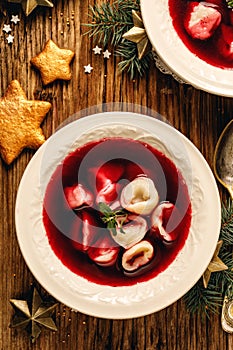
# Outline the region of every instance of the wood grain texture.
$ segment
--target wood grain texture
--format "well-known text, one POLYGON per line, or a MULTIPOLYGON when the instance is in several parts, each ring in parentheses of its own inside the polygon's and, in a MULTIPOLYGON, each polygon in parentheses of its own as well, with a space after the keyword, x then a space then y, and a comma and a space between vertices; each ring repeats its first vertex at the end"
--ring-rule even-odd
MULTIPOLYGON (((136 110, 146 109, 158 112, 192 141, 203 154, 212 168, 213 152, 217 139, 225 125, 233 116, 233 99, 216 96, 198 90, 188 85, 181 85, 172 78, 159 72, 152 63, 149 75, 131 82, 126 75, 117 74, 117 59, 112 55, 110 60, 104 60, 102 56, 93 55, 92 50, 94 44, 87 36, 83 36, 85 28, 80 25, 88 21, 88 6, 94 4, 95 0, 54 0, 54 9, 38 8, 26 19, 19 5, 9 5, 7 18, 0 15, 0 93, 1 97, 11 80, 18 79, 24 88, 29 99, 44 97, 51 100, 53 108, 42 125, 46 137, 50 136, 60 124, 72 115, 86 109, 95 106, 94 111, 111 110, 111 103, 128 103, 140 106, 123 107, 136 110), (39 74, 30 66, 30 59, 42 50, 46 41, 51 38, 62 48, 67 48, 75 51, 75 58, 72 64, 73 79, 69 82, 58 82, 43 88, 39 74), (1 29, 4 23, 9 23, 12 14, 19 13, 21 20, 17 26, 13 26, 13 34, 15 38, 13 45, 8 45, 1 29), (91 75, 84 74, 83 66, 89 63, 95 68, 91 75)), ((24 171, 34 152, 26 149, 9 168, 0 159, 0 234, 1 289, 0 298, 0 350, 24 350, 28 349, 59 350, 185 350, 233 350, 233 336, 225 334, 221 329, 219 316, 212 316, 210 320, 190 315, 187 311, 182 300, 157 313, 136 319, 124 320, 104 320, 73 312, 60 303, 56 313, 56 322, 59 329, 57 333, 44 331, 36 343, 32 345, 24 332, 10 329, 9 326, 13 311, 9 303, 9 298, 20 298, 27 294, 32 284, 36 285, 43 295, 48 296, 32 276, 24 261, 18 246, 15 229, 14 210, 17 190, 24 171)), ((221 193, 225 193, 220 187, 221 193)))

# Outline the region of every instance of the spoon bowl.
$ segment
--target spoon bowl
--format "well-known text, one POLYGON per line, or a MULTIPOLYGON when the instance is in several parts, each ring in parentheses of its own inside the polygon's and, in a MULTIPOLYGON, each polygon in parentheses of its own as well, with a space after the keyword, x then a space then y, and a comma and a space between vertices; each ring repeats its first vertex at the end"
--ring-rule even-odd
POLYGON ((222 132, 217 143, 214 154, 214 171, 215 175, 218 180, 229 192, 232 199, 233 199, 233 118, 227 125, 222 132))

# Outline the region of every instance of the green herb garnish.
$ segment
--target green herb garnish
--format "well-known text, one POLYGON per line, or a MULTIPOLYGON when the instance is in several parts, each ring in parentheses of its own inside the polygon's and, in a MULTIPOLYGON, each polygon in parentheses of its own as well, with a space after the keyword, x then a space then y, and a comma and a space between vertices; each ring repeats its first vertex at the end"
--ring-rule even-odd
POLYGON ((102 221, 106 224, 108 229, 111 230, 112 233, 115 237, 117 234, 116 228, 120 228, 120 232, 124 234, 126 234, 125 233, 122 227, 127 218, 128 215, 124 209, 121 209, 114 211, 105 203, 104 202, 100 202, 99 205, 99 209, 103 216, 101 217, 102 221))
POLYGON ((226 0, 227 4, 228 7, 233 9, 233 0, 226 0))

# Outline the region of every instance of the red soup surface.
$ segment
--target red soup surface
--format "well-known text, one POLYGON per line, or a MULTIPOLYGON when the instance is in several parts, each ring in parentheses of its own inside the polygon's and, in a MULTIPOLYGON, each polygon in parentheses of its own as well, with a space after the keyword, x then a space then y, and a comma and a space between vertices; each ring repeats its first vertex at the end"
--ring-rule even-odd
MULTIPOLYGON (((233 10, 227 6, 227 1, 225 0, 196 1, 180 0, 168 0, 170 15, 172 19, 175 30, 188 49, 197 56, 211 65, 224 69, 233 69, 233 10), (218 24, 210 29, 210 37, 206 39, 202 40, 195 38, 195 33, 203 33, 210 22, 210 16, 202 19, 197 23, 189 30, 193 31, 191 34, 187 28, 190 17, 190 10, 199 4, 204 5, 207 10, 210 7, 215 10, 220 14, 221 20, 218 21, 218 24), (193 32, 194 38, 192 35, 193 32)), ((194 20, 199 21, 196 17, 194 20)), ((204 10, 202 14, 204 17, 204 10)))
POLYGON ((76 274, 92 282, 103 285, 116 286, 130 286, 136 283, 150 280, 166 269, 174 260, 184 245, 189 233, 191 221, 191 205, 187 187, 182 175, 170 159, 159 151, 148 144, 130 139, 120 138, 107 138, 94 142, 90 142, 70 153, 56 169, 49 182, 45 194, 43 206, 43 222, 51 248, 64 265, 76 274), (151 214, 142 216, 147 222, 148 229, 143 240, 150 242, 154 249, 154 254, 148 263, 132 272, 125 271, 122 266, 122 259, 125 249, 110 239, 117 251, 117 258, 112 266, 101 266, 92 259, 98 252, 98 243, 96 248, 90 247, 84 250, 78 248, 83 245, 73 244, 74 235, 79 236, 80 232, 73 232, 80 229, 80 225, 76 226, 74 223, 78 218, 89 217, 83 224, 86 228, 86 232, 98 235, 98 242, 107 237, 110 233, 102 219, 96 197, 99 190, 96 178, 97 174, 105 180, 109 178, 118 183, 113 198, 108 199, 108 205, 119 200, 122 188, 140 175, 152 179, 159 195, 159 203, 170 202, 174 204, 176 209, 179 213, 180 221, 177 226, 176 239, 168 244, 159 236, 154 234, 151 229, 151 214), (95 200, 77 210, 69 207, 64 194, 66 189, 80 183, 95 200), (94 225, 90 230, 89 222, 92 226, 94 221, 94 225), (101 169, 105 169, 103 174, 101 169))

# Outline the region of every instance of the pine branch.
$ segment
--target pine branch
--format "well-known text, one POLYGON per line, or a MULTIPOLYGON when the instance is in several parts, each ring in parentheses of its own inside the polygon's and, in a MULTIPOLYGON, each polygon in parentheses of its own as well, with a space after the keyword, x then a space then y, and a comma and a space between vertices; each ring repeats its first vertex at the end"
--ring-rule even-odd
POLYGON ((112 3, 106 2, 100 5, 90 6, 90 11, 91 23, 86 24, 84 25, 90 28, 87 34, 91 37, 95 37, 95 40, 99 43, 103 43, 103 46, 105 46, 109 43, 114 46, 116 46, 121 42, 123 34, 133 26, 132 15, 132 10, 140 11, 140 0, 118 0, 112 3))
POLYGON ((152 58, 152 53, 150 52, 140 60, 138 57, 137 46, 136 44, 127 40, 123 40, 121 44, 116 51, 116 55, 121 56, 122 60, 119 64, 119 70, 122 71, 126 70, 129 74, 131 79, 135 78, 138 73, 140 75, 138 76, 142 76, 149 70, 150 64, 150 62, 152 58))
POLYGON ((89 37, 93 37, 96 42, 105 46, 110 43, 115 49, 115 54, 123 59, 118 65, 120 72, 127 71, 129 74, 131 79, 134 79, 137 75, 142 76, 149 70, 150 62, 152 58, 152 53, 150 52, 140 60, 138 57, 137 45, 134 43, 127 40, 123 39, 123 34, 125 33, 134 26, 132 15, 132 10, 140 12, 140 0, 115 0, 112 5, 108 2, 104 2, 103 4, 90 7, 90 11, 91 23, 85 24, 89 29, 85 34, 89 34, 89 37))
POLYGON ((209 319, 211 313, 218 313, 219 311, 219 307, 222 305, 223 301, 222 293, 217 289, 217 291, 215 285, 208 285, 208 289, 205 289, 201 280, 200 279, 184 297, 185 302, 188 310, 191 314, 198 313, 202 315, 202 316, 206 315, 209 319))
POLYGON ((224 240, 223 241, 223 245, 233 245, 233 204, 231 200, 229 200, 226 204, 222 204, 222 222, 220 235, 220 239, 224 240))
POLYGON ((224 294, 229 285, 233 283, 233 264, 232 253, 231 248, 229 252, 228 250, 222 249, 221 248, 219 256, 222 261, 228 266, 228 269, 220 272, 213 273, 211 276, 211 283, 216 286, 218 286, 219 289, 222 294, 224 294))
POLYGON ((204 315, 209 318, 211 313, 219 314, 220 308, 223 302, 223 295, 221 290, 214 285, 208 284, 208 288, 204 288, 201 278, 192 288, 189 292, 185 294, 184 299, 187 309, 190 313, 195 314, 195 313, 200 314, 204 317, 204 315))
POLYGON ((228 266, 228 269, 223 271, 212 273, 207 288, 204 288, 202 277, 184 297, 185 302, 188 310, 192 313, 200 313, 209 317, 210 312, 219 313, 225 294, 230 284, 230 287, 233 283, 233 261, 232 257, 233 243, 233 203, 230 199, 226 204, 222 204, 222 222, 221 226, 220 237, 223 241, 223 244, 219 254, 220 259, 228 266))

